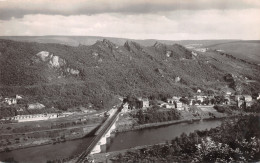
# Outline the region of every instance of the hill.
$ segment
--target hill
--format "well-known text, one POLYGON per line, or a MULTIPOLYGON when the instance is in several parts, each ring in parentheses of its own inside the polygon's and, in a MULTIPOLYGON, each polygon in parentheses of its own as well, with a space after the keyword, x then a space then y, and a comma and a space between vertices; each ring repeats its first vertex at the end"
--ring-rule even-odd
POLYGON ((138 43, 142 45, 143 46, 151 46, 155 44, 156 42, 160 42, 168 45, 177 44, 185 45, 192 44, 200 44, 204 46, 212 45, 222 43, 237 41, 238 40, 178 40, 163 40, 149 39, 141 40, 122 38, 109 37, 95 36, 53 36, 49 35, 51 36, 0 36, 0 39, 4 39, 16 41, 29 42, 48 43, 52 43, 68 45, 72 46, 85 45, 91 45, 95 44, 96 41, 101 41, 105 39, 109 40, 115 44, 122 46, 127 41, 133 41, 138 43))
POLYGON ((233 42, 230 42, 214 44, 209 46, 205 46, 212 49, 221 50, 230 54, 241 59, 242 59, 258 64, 260 64, 260 41, 237 41, 233 42))
POLYGON ((101 41, 99 40, 92 45, 69 46, 60 44, 27 42, 20 42, 8 40, 0 40, 0 90, 2 95, 8 95, 21 94, 27 97, 27 100, 40 102, 49 107, 53 106, 65 110, 70 107, 93 104, 96 108, 105 108, 114 100, 117 95, 124 96, 130 95, 152 97, 172 96, 173 95, 185 96, 192 95, 199 89, 209 93, 216 92, 220 92, 228 88, 245 93, 249 93, 257 91, 260 87, 259 66, 238 59, 213 50, 204 53, 194 52, 178 44, 169 45, 157 42, 151 46, 143 46, 139 43, 128 40, 122 45, 118 45, 109 40, 105 39, 101 41), (230 81, 225 80, 226 75, 231 75, 233 79, 230 81), (249 79, 256 82, 247 82, 249 79))

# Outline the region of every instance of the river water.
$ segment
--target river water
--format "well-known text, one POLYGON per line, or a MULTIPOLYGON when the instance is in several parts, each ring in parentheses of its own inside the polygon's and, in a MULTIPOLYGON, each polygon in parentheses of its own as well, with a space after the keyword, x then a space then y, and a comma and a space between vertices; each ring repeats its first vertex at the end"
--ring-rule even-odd
MULTIPOLYGON (((191 124, 186 123, 174 124, 172 125, 159 127, 140 130, 125 132, 121 133, 117 133, 107 148, 107 152, 125 149, 137 146, 144 145, 149 145, 163 142, 174 139, 176 137, 180 136, 183 132, 188 134, 196 130, 203 130, 217 127, 221 125, 222 120, 209 120, 207 121, 201 121, 195 122, 191 124)), ((47 145, 29 148, 16 150, 9 152, 0 153, 0 161, 13 157, 15 161, 21 162, 44 163, 48 160, 53 160, 57 158, 62 158, 71 156, 83 152, 87 147, 92 137, 85 138, 52 145, 47 145)))

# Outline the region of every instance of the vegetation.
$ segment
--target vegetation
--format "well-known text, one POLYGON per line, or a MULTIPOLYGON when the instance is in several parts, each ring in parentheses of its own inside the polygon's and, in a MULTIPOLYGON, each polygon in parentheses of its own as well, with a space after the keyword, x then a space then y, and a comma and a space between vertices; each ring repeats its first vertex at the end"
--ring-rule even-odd
POLYGON ((133 117, 138 119, 138 123, 140 124, 144 124, 151 123, 160 122, 176 120, 180 119, 180 113, 176 110, 175 109, 167 111, 158 111, 159 108, 157 107, 152 107, 154 108, 149 108, 148 110, 144 112, 142 109, 138 110, 136 114, 133 114, 133 117))
POLYGON ((251 116, 249 117, 227 121, 219 127, 209 130, 201 131, 197 131, 188 135, 184 134, 177 138, 163 145, 154 145, 151 147, 143 148, 139 150, 132 150, 122 155, 118 155, 112 159, 114 163, 115 162, 182 162, 252 162, 259 161, 260 157, 260 132, 259 117, 255 116, 251 116))
POLYGON ((244 110, 247 112, 249 112, 260 113, 260 100, 259 100, 250 107, 245 108, 244 110))
POLYGON ((17 112, 15 108, 11 107, 1 107, 0 110, 0 119, 4 118, 5 117, 10 117, 18 115, 17 114, 17 112))
POLYGON ((225 113, 232 114, 232 111, 237 110, 239 109, 235 106, 223 105, 216 105, 215 104, 214 109, 221 113, 225 113))

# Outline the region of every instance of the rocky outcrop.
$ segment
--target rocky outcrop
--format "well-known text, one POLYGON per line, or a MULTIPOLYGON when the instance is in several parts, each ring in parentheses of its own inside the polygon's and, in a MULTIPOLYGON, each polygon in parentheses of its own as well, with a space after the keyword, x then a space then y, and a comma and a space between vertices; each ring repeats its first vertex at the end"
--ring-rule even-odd
POLYGON ((49 57, 49 52, 45 51, 42 51, 36 54, 36 56, 38 56, 41 60, 42 61, 47 61, 49 57))
POLYGON ((131 41, 126 41, 124 45, 124 46, 127 50, 131 52, 138 51, 143 51, 143 49, 141 45, 135 42, 131 41))
POLYGON ((103 41, 98 41, 93 45, 95 45, 102 48, 107 48, 111 51, 112 51, 118 48, 119 47, 110 41, 106 39, 101 40, 103 41))
POLYGON ((49 62, 49 66, 55 68, 59 68, 65 65, 66 63, 67 62, 63 59, 62 59, 58 56, 51 56, 51 58, 49 62))
POLYGON ((66 60, 61 58, 61 57, 51 54, 47 51, 42 51, 36 54, 37 58, 34 58, 34 60, 36 63, 41 62, 45 62, 48 66, 50 68, 61 71, 64 70, 68 73, 73 75, 77 75, 81 72, 79 70, 71 68, 68 66, 66 60))
POLYGON ((59 68, 65 65, 66 63, 66 61, 58 56, 53 55, 46 51, 42 51, 36 54, 36 55, 40 61, 44 62, 48 62, 48 66, 54 68, 59 68))
POLYGON ((177 83, 180 82, 181 79, 178 75, 175 79, 176 84, 177 83))
POLYGON ((173 53, 173 52, 169 50, 167 51, 166 52, 166 56, 168 57, 172 57, 173 53))
POLYGON ((65 69, 67 70, 67 72, 74 75, 78 75, 80 72, 81 71, 70 68, 65 69))
POLYGON ((156 41, 156 43, 152 46, 155 47, 157 49, 166 49, 166 45, 156 41))

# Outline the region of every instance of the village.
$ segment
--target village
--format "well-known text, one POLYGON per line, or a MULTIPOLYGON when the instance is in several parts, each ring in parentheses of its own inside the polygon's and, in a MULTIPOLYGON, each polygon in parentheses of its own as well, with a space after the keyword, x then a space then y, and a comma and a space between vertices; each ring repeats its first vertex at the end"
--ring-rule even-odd
MULTIPOLYGON (((230 91, 226 91, 223 95, 207 95, 198 89, 196 94, 192 97, 186 97, 174 96, 170 98, 166 98, 161 100, 158 100, 141 97, 136 98, 134 102, 130 100, 125 97, 120 97, 120 101, 124 101, 123 106, 121 112, 124 113, 130 112, 134 110, 140 109, 146 111, 150 108, 154 106, 163 109, 175 109, 179 111, 189 111, 191 106, 196 106, 202 108, 213 107, 217 105, 220 106, 231 106, 235 107, 239 109, 243 109, 251 107, 256 101, 260 99, 260 92, 257 96, 247 95, 236 95, 230 91)), ((45 120, 59 118, 68 116, 76 112, 74 112, 61 111, 52 107, 48 109, 42 104, 37 102, 35 103, 24 104, 20 102, 24 98, 20 95, 16 95, 13 97, 0 97, 0 104, 1 108, 15 108, 13 115, 9 116, 1 115, 1 121, 24 122, 45 120)), ((82 109, 84 110, 75 111, 77 112, 88 113, 93 113, 97 111, 93 109, 82 109)), ((99 114, 101 117, 103 113, 108 113, 105 111, 99 114)), ((90 108, 93 106, 89 106, 90 108)))
POLYGON ((130 106, 133 101, 126 101, 123 106, 122 113, 131 112, 132 110, 141 109, 145 111, 155 105, 160 108, 169 109, 175 109, 179 111, 189 111, 190 106, 196 106, 202 108, 208 107, 212 107, 212 108, 217 105, 220 106, 232 106, 238 109, 245 109, 250 107, 260 99, 260 94, 259 92, 257 96, 247 95, 236 95, 234 94, 230 91, 226 91, 225 94, 212 96, 214 95, 206 95, 199 89, 198 89, 196 94, 192 97, 187 97, 173 96, 173 97, 161 100, 152 100, 152 101, 147 98, 138 97, 136 100, 138 105, 134 105, 130 106))
MULTIPOLYGON (((59 118, 67 117, 76 113, 83 113, 82 115, 88 114, 97 112, 96 111, 96 110, 90 108, 93 106, 89 106, 87 107, 91 109, 82 108, 84 107, 80 108, 79 107, 77 111, 61 111, 53 107, 49 108, 39 102, 31 103, 23 102, 26 100, 23 100, 23 96, 19 95, 15 95, 15 96, 8 97, 4 97, 0 96, 0 122, 3 123, 10 123, 23 122, 38 121, 54 119, 59 118)), ((79 121, 84 121, 84 117, 83 119, 79 117, 79 121)), ((96 116, 103 116, 103 114, 96 114, 96 116)))

